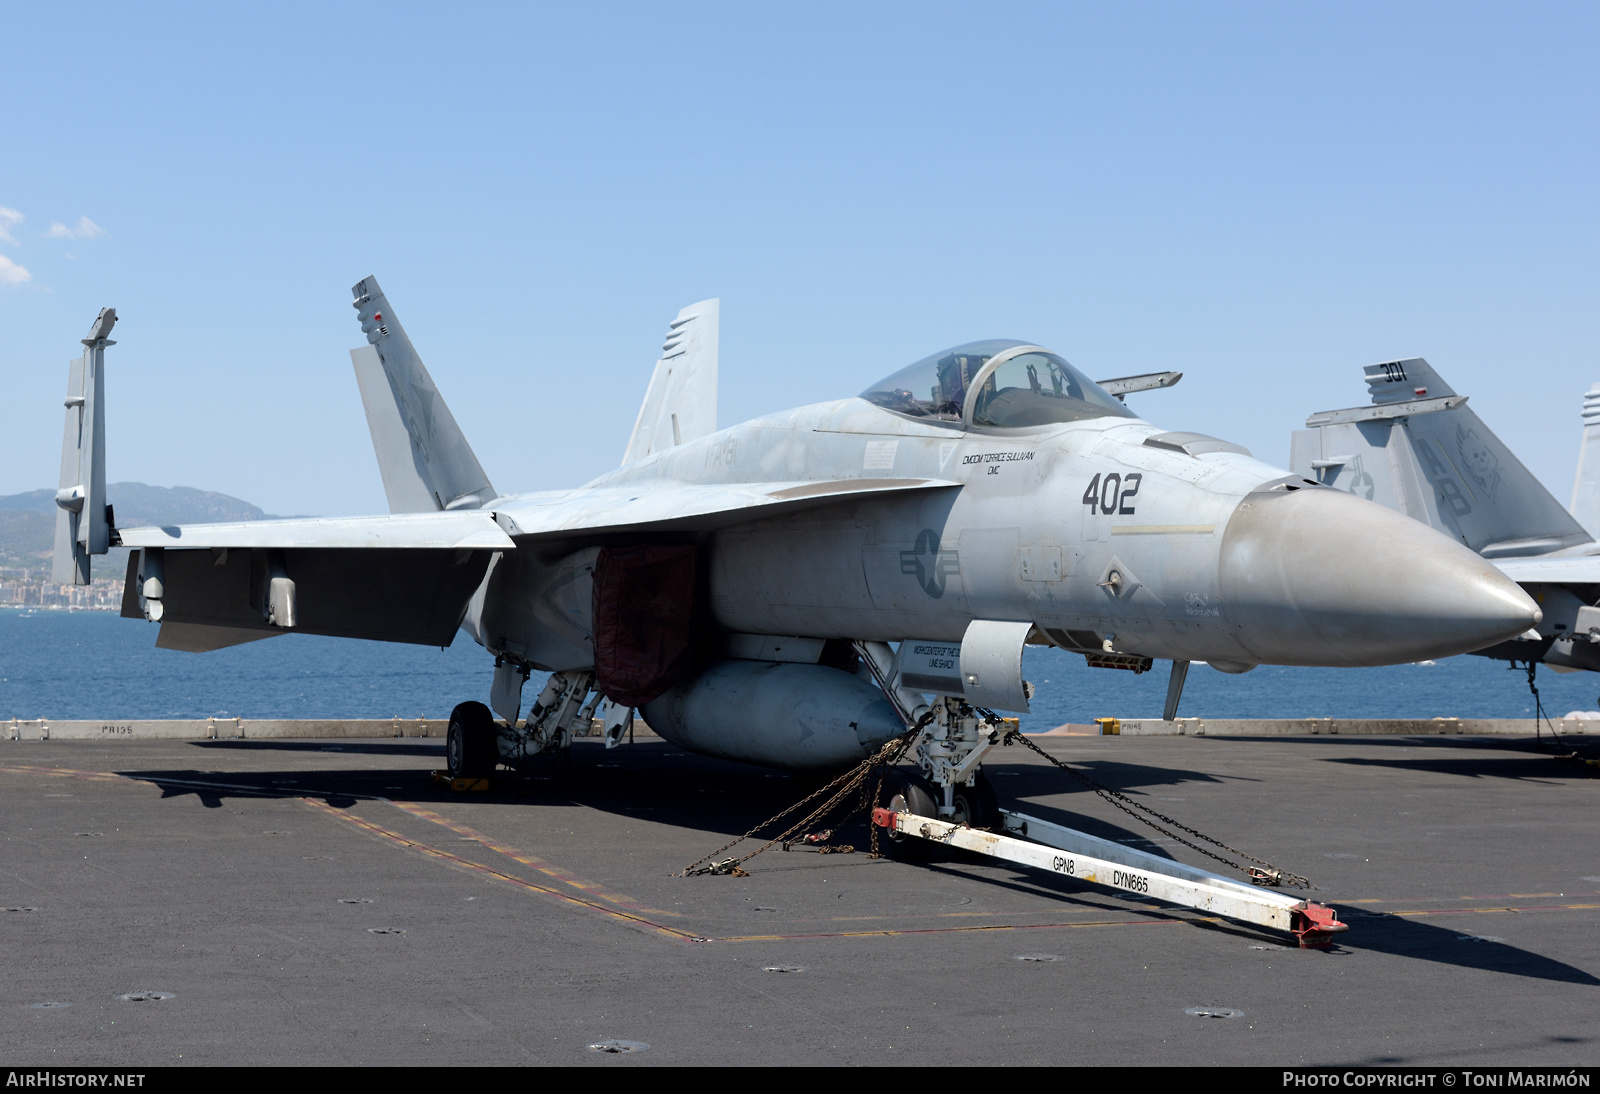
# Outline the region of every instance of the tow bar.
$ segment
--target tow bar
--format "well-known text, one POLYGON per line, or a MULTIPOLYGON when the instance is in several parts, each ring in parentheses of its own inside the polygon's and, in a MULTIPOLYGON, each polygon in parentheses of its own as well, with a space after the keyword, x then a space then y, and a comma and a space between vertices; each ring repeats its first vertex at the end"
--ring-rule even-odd
POLYGON ((1024 866, 1257 925, 1292 933, 1303 948, 1329 948, 1335 934, 1349 930, 1332 908, 1248 884, 1019 813, 1001 810, 1003 834, 956 825, 945 821, 880 807, 873 810, 872 822, 884 828, 1024 866))

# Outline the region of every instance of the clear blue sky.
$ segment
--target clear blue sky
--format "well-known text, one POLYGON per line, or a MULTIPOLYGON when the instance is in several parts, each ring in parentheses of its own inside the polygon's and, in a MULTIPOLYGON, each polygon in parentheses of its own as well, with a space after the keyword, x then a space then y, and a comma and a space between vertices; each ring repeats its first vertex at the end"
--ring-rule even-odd
POLYGON ((1581 392, 1600 376, 1596 347, 1598 5, 1445 3, 369 5, 9 5, 0 78, 0 494, 56 484, 66 363, 101 305, 120 310, 110 375, 110 478, 226 491, 279 513, 375 513, 385 505, 346 351, 361 342, 348 287, 376 274, 499 489, 528 490, 577 484, 618 462, 667 322, 684 303, 722 297, 722 423, 845 394, 943 345, 998 335, 1039 340, 1099 377, 1176 367, 1188 374, 1178 389, 1134 397, 1135 410, 1165 426, 1223 435, 1280 464, 1307 412, 1364 402, 1361 365, 1426 355, 1564 503, 1571 489, 1581 392))

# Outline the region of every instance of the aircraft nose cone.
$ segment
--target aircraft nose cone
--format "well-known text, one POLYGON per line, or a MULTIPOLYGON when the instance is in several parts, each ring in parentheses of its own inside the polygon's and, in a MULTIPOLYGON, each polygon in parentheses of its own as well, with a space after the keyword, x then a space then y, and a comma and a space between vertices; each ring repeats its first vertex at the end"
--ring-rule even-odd
POLYGON ((1480 649, 1529 629, 1543 617, 1539 607, 1522 589, 1480 556, 1421 522, 1343 492, 1325 488, 1262 491, 1245 497, 1229 520, 1221 548, 1219 587, 1224 619, 1233 626, 1237 639, 1263 663, 1369 667, 1453 655, 1480 649))

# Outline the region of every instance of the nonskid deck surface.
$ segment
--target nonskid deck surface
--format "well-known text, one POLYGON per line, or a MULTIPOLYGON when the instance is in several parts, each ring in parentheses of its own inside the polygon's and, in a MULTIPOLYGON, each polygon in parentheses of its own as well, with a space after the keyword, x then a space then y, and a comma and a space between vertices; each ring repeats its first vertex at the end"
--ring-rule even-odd
MULTIPOLYGON (((444 758, 436 740, 0 741, 0 908, 0 964, 8 989, 0 1031, 11 1064, 312 1063, 619 1063, 585 1047, 610 1038, 650 1045, 625 1058, 641 1063, 1218 1063, 1587 1064, 1595 1058, 1591 1016, 1600 990, 1600 864, 1592 826, 1600 785, 1592 767, 1552 759, 1524 740, 1429 737, 1274 738, 1045 738, 1046 749, 1183 822, 1310 878, 1351 927, 1331 952, 1297 951, 1288 939, 1051 877, 960 858, 924 866, 854 855, 770 851, 749 863, 753 877, 675 877, 679 869, 805 793, 805 781, 690 755, 655 740, 613 750, 579 741, 567 773, 475 794, 451 793, 428 778, 444 758), (1231 1020, 1189 1015, 1191 1007, 1243 1011, 1231 1020), (136 991, 172 993, 170 1000, 118 1001, 136 991)), ((1022 749, 1006 748, 987 765, 1002 802, 1112 839, 1152 836, 1022 749)), ((866 850, 867 828, 858 822, 838 837, 866 850)))

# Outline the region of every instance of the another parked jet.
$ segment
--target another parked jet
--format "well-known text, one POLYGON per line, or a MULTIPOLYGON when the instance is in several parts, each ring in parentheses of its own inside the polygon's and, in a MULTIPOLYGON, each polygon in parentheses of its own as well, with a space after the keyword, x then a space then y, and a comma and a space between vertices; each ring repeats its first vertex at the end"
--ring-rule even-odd
MULTIPOLYGON (((1104 667, 1145 671, 1156 658, 1173 661, 1169 719, 1191 659, 1236 673, 1264 664, 1358 666, 1410 661, 1479 649, 1529 629, 1541 611, 1517 586, 1472 550, 1381 506, 1258 461, 1237 445, 1197 433, 1165 431, 1134 416, 1117 394, 1172 384, 1174 372, 1096 384, 1051 350, 1014 339, 974 342, 928 355, 854 395, 717 430, 718 301, 690 305, 673 320, 620 469, 576 489, 507 497, 490 483, 374 279, 353 288, 367 345, 351 352, 392 514, 123 530, 119 542, 131 547, 123 614, 160 622, 159 646, 197 651, 298 632, 446 646, 461 628, 497 659, 490 706, 463 702, 452 715, 447 749, 452 770, 477 773, 560 747, 597 712, 614 741, 637 707, 661 735, 689 750, 787 769, 847 767, 914 725, 926 809, 978 821, 980 760, 998 737, 992 710, 1026 711, 1032 690, 1020 673, 1025 643, 1055 644, 1104 667), (553 673, 523 719, 521 684, 536 669, 553 673)), ((63 574, 86 580, 88 556, 113 539, 100 502, 103 479, 101 371, 111 312, 104 312, 71 376, 60 510, 63 574)))
POLYGON ((1580 515, 1594 528, 1600 502, 1600 443, 1591 451, 1592 434, 1600 434, 1600 384, 1584 398, 1585 431, 1570 513, 1540 483, 1424 359, 1414 358, 1369 366, 1364 370, 1372 405, 1313 414, 1292 438, 1291 465, 1299 474, 1411 516, 1481 554, 1523 587, 1543 609, 1541 624, 1519 636, 1473 652, 1496 659, 1548 664, 1559 670, 1600 670, 1600 569, 1600 549, 1580 515))

